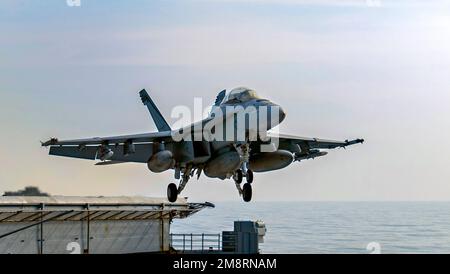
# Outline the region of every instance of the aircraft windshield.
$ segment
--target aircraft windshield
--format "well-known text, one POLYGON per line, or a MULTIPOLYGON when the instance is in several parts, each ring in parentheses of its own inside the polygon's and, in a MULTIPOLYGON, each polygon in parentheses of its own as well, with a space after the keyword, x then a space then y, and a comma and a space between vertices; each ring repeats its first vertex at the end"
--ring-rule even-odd
POLYGON ((254 90, 253 90, 246 88, 235 88, 225 97, 223 102, 226 103, 230 103, 245 102, 253 99, 257 99, 259 98, 254 90))

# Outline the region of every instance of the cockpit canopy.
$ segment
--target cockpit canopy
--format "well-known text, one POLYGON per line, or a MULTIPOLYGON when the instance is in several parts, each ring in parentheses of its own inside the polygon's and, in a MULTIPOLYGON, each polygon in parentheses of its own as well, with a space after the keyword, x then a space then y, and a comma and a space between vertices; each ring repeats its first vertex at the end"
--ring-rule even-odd
POLYGON ((237 87, 239 88, 232 89, 225 97, 222 102, 223 103, 241 103, 249 101, 253 99, 259 99, 259 98, 255 91, 245 87, 237 87))

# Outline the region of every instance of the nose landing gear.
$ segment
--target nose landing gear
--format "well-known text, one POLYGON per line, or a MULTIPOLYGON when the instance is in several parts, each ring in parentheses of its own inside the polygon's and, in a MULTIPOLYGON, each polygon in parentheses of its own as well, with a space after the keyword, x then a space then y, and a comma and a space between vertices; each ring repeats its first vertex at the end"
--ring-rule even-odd
POLYGON ((242 158, 241 163, 241 168, 237 170, 233 176, 234 181, 240 195, 242 196, 244 201, 247 202, 251 201, 252 195, 252 188, 251 184, 253 181, 253 171, 248 168, 250 157, 250 147, 248 143, 246 143, 241 145, 235 146, 236 150, 242 158), (242 179, 245 175, 246 182, 241 189, 240 183, 242 183, 242 179))
POLYGON ((250 202, 252 197, 252 188, 250 183, 245 183, 243 186, 242 193, 243 191, 243 200, 246 202, 250 202))
POLYGON ((251 184, 253 181, 253 177, 254 179, 253 175, 253 171, 249 169, 248 168, 246 175, 246 179, 247 183, 251 184))

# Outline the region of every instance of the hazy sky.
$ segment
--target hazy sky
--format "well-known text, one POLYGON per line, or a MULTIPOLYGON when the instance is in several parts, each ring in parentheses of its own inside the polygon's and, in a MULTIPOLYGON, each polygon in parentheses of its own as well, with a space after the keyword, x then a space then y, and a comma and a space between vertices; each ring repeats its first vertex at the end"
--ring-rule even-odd
MULTIPOLYGON (((145 164, 129 164, 99 167, 90 161, 48 156, 48 149, 40 147, 39 141, 55 136, 61 139, 112 135, 153 131, 155 127, 137 93, 142 88, 149 89, 162 113, 170 120, 171 107, 179 105, 193 106, 193 96, 212 104, 218 91, 246 85, 283 106, 288 115, 280 128, 282 132, 304 136, 339 139, 366 138, 366 143, 332 151, 325 157, 294 164, 283 170, 255 175, 254 200, 450 200, 450 1, 367 1, 249 0, 143 1, 81 0, 81 7, 68 7, 65 0, 1 0, 0 6, 0 192, 35 185, 50 193, 69 195, 136 195, 165 196, 167 184, 174 181, 172 170, 158 175, 150 173, 145 164)), ((182 194, 194 201, 240 200, 233 182, 202 177, 200 181, 192 180, 182 194)))

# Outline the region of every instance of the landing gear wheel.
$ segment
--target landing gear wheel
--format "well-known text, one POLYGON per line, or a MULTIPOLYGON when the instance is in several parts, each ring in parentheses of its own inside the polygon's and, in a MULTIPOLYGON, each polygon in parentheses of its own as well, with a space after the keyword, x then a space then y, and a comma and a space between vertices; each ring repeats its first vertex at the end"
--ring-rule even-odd
POLYGON ((233 176, 233 178, 236 184, 241 184, 243 179, 243 173, 240 169, 238 170, 237 170, 233 176))
POLYGON ((176 184, 172 183, 171 182, 168 186, 167 191, 167 196, 169 201, 171 202, 175 202, 177 199, 178 194, 178 190, 176 184))
POLYGON ((246 179, 247 183, 250 183, 250 185, 253 181, 254 175, 253 177, 253 172, 249 169, 248 168, 246 175, 246 179))
POLYGON ((250 202, 252 197, 252 187, 250 183, 245 183, 243 186, 243 190, 242 188, 243 194, 243 200, 246 202, 250 202))

